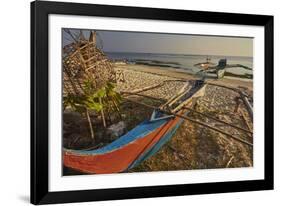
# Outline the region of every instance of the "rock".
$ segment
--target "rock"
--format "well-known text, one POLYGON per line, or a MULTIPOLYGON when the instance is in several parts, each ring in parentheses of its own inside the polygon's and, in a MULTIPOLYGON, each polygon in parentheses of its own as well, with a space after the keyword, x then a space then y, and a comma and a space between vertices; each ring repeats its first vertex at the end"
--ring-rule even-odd
POLYGON ((107 128, 107 134, 112 138, 110 139, 115 139, 119 137, 123 134, 124 134, 126 130, 126 126, 124 121, 121 121, 117 123, 112 125, 107 128))

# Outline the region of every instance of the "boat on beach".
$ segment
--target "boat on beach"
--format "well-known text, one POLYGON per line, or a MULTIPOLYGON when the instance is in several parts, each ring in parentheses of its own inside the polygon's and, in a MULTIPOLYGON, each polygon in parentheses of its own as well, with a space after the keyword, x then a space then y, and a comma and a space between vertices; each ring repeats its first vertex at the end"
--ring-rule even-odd
MULTIPOLYGON (((225 56, 223 59, 215 58, 219 62, 214 64, 208 56, 205 62, 198 63, 203 57, 196 55, 154 54, 143 53, 137 54, 125 53, 111 54, 111 59, 97 44, 97 31, 91 31, 89 39, 85 39, 82 31, 74 37, 69 29, 64 29, 65 33, 74 38, 74 41, 63 48, 63 107, 64 111, 63 128, 63 146, 62 150, 64 170, 62 175, 70 175, 78 173, 101 174, 141 171, 143 166, 154 159, 158 163, 147 167, 143 171, 163 171, 162 163, 167 165, 169 169, 181 169, 214 168, 224 166, 229 167, 233 158, 243 151, 247 165, 252 165, 253 134, 252 130, 253 114, 253 99, 251 93, 246 89, 240 88, 241 82, 230 84, 221 81, 221 85, 215 83, 219 80, 229 75, 226 69, 238 67, 248 70, 253 69, 239 62, 231 61, 229 65, 225 56), (232 150, 228 149, 232 142, 224 141, 227 137, 238 142, 235 146, 230 146, 232 150), (213 164, 212 152, 216 157, 220 154, 220 160, 213 164), (180 147, 175 149, 171 146, 174 140, 180 147), (208 131, 202 134, 203 127, 214 132, 208 131), (229 157, 231 159, 225 164, 224 161, 229 157), (167 145, 163 147, 173 136, 174 137, 167 145), (226 156, 225 151, 231 151, 226 156), (200 126, 198 129, 193 123, 200 126), (177 164, 172 167, 173 161, 177 164), (197 161, 197 155, 201 157, 197 161), (180 165, 176 160, 180 159, 180 165), (229 97, 231 101, 226 101, 229 97), (182 124, 187 119, 187 123, 182 124), (196 134, 198 130, 201 134, 196 134)), ((244 166, 244 162, 237 160, 234 166, 244 166)), ((235 75, 244 78, 245 75, 235 75)))
POLYGON ((102 148, 93 150, 77 150, 63 149, 63 161, 65 166, 81 172, 95 174, 100 174, 124 172, 135 167, 145 160, 153 155, 173 136, 184 120, 181 116, 186 116, 190 111, 185 108, 193 106, 195 99, 203 95, 204 95, 206 83, 201 80, 195 80, 188 91, 183 90, 170 99, 163 105, 158 108, 155 108, 150 119, 145 120, 130 131, 116 140, 102 148))

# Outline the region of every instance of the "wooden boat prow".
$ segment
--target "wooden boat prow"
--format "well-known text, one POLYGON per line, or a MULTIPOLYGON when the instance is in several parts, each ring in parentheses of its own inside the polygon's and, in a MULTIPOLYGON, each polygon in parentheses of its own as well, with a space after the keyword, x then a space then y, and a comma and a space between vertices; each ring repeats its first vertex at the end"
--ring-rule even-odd
MULTIPOLYGON (((155 110, 153 115, 161 118, 155 118, 144 121, 126 134, 108 145, 100 149, 85 151, 87 150, 72 150, 64 149, 63 154, 63 161, 65 166, 85 173, 91 173, 100 174, 124 172, 136 166, 157 152, 175 133, 183 121, 183 119, 178 116, 168 115, 159 111, 155 110)), ((189 91, 179 105, 177 105, 174 111, 180 115, 184 115, 188 113, 188 111, 182 108, 185 106, 190 106, 193 102, 193 100, 203 95, 205 91, 205 85, 204 81, 196 80, 189 91)))

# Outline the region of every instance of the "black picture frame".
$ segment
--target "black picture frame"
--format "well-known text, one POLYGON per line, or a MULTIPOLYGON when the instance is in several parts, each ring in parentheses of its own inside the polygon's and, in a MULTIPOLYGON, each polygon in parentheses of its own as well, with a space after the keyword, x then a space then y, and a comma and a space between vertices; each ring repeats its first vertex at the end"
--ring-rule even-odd
POLYGON ((272 190, 274 185, 273 176, 273 68, 273 16, 241 14, 210 12, 179 10, 117 6, 72 3, 35 1, 31 3, 31 184, 31 203, 36 204, 64 203, 71 202, 109 200, 139 198, 184 195, 236 192, 244 191, 265 190, 272 190), (264 79, 265 83, 265 149, 265 166, 264 170, 265 174, 264 180, 237 181, 227 182, 208 183, 173 185, 140 187, 126 188, 104 189, 51 192, 48 189, 48 102, 49 98, 48 93, 49 82, 48 71, 48 14, 75 15, 94 16, 126 18, 164 20, 213 23, 224 24, 251 25, 264 26, 265 30, 265 48, 264 52, 265 62, 265 75, 264 79))

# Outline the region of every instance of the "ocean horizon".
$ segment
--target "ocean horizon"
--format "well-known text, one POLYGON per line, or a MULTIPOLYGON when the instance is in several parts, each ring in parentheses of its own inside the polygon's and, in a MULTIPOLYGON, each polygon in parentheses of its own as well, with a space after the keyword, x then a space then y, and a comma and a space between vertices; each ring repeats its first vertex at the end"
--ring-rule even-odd
MULTIPOLYGON (((194 65, 199 63, 206 62, 207 57, 212 60, 209 60, 217 66, 219 59, 227 59, 227 64, 239 64, 243 65, 247 67, 253 68, 253 57, 239 56, 229 56, 215 55, 207 54, 209 55, 187 54, 179 54, 157 53, 140 53, 118 52, 103 52, 113 61, 125 61, 131 64, 135 64, 160 67, 164 69, 171 68, 178 69, 191 74, 195 74, 201 70, 194 65)), ((234 77, 238 77, 242 79, 251 79, 253 72, 252 70, 249 70, 242 67, 234 67, 232 68, 228 68, 225 76, 234 77)))

